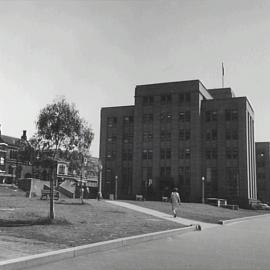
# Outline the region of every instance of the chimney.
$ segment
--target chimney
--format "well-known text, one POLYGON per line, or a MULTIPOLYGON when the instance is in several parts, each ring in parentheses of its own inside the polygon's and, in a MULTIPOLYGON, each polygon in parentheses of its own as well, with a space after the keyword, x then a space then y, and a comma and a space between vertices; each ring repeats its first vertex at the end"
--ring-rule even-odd
POLYGON ((21 137, 22 140, 27 140, 26 130, 23 130, 23 135, 21 137))

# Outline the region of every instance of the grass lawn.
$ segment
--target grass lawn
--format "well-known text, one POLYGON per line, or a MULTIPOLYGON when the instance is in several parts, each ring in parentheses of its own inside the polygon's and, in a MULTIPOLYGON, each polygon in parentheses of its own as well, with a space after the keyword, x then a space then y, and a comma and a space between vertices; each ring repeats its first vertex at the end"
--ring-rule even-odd
POLYGON ((67 247, 80 245, 123 237, 164 230, 178 228, 182 226, 176 223, 160 219, 127 209, 112 205, 104 201, 88 200, 86 204, 80 204, 80 200, 67 199, 63 200, 55 201, 55 209, 56 219, 54 224, 15 226, 15 224, 21 224, 26 222, 39 223, 48 216, 49 208, 49 200, 41 200, 37 198, 30 199, 25 197, 25 193, 20 191, 16 191, 9 188, 0 186, 0 237, 9 236, 36 240, 55 244, 56 246, 67 247))
MULTIPOLYGON (((233 210, 227 209, 206 204, 194 203, 182 203, 178 211, 178 216, 198 221, 213 223, 218 223, 219 220, 226 220, 256 215, 266 214, 270 214, 270 211, 264 210, 249 210, 245 209, 233 210)), ((167 202, 153 201, 124 201, 133 204, 166 213, 171 214, 171 204, 167 202)))
MULTIPOLYGON (((75 246, 130 236, 170 229, 178 228, 182 226, 176 223, 150 216, 124 208, 112 205, 104 201, 88 200, 82 205, 79 200, 68 199, 55 201, 55 210, 56 218, 54 224, 47 224, 45 222, 49 212, 49 200, 41 200, 38 198, 27 199, 24 192, 14 190, 8 187, 0 186, 0 237, 12 237, 45 242, 56 247, 66 247, 75 246), (24 223, 32 223, 38 225, 29 225, 17 226, 24 223)), ((207 205, 191 203, 183 203, 179 211, 179 216, 200 221, 216 223, 220 220, 223 220, 267 213, 266 211, 245 210, 241 209, 237 211, 230 210, 207 205)), ((127 202, 171 214, 171 208, 170 203, 147 201, 143 202, 139 201, 125 201, 127 202)))

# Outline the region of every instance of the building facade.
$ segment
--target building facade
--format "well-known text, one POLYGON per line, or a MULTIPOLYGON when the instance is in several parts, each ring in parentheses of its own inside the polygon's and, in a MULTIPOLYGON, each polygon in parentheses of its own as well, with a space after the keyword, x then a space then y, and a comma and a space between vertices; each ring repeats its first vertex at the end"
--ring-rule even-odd
POLYGON ((106 108, 101 109, 101 119, 100 156, 103 164, 103 195, 116 194, 122 198, 135 196, 135 194, 141 194, 150 199, 158 199, 162 196, 168 196, 173 186, 179 187, 181 195, 184 201, 198 202, 202 200, 203 190, 206 197, 217 197, 227 199, 231 202, 246 206, 253 200, 256 200, 256 178, 253 110, 246 97, 236 98, 230 88, 214 89, 206 89, 199 80, 143 85, 137 86, 135 90, 135 106, 129 106, 106 108))
POLYGON ((257 189, 258 199, 262 201, 262 202, 266 202, 269 203, 270 201, 270 142, 256 142, 256 163, 257 183, 257 189))
POLYGON ((0 183, 15 184, 18 179, 23 177, 26 178, 32 176, 32 166, 27 162, 23 162, 18 156, 19 148, 19 144, 20 140, 27 140, 26 131, 23 131, 23 135, 19 138, 9 136, 0 134, 0 149, 1 147, 0 154, 0 183))

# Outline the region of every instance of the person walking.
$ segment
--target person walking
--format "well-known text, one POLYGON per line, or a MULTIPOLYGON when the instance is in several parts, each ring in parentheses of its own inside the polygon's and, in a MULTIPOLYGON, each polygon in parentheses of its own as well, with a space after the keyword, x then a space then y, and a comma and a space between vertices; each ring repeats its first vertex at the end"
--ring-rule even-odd
POLYGON ((177 214, 177 210, 178 206, 182 203, 181 202, 180 196, 178 192, 178 188, 174 188, 172 192, 171 193, 171 203, 172 207, 173 217, 176 218, 177 214))

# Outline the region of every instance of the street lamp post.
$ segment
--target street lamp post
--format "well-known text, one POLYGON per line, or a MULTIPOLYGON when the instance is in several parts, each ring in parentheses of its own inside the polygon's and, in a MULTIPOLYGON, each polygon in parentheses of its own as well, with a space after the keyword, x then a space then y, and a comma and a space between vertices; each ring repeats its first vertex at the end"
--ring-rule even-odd
POLYGON ((81 168, 81 180, 80 189, 81 189, 80 191, 81 203, 84 204, 83 198, 84 194, 83 185, 83 177, 84 177, 83 175, 85 166, 87 165, 87 157, 86 159, 82 153, 81 168))
POLYGON ((203 175, 201 179, 202 181, 202 202, 204 205, 205 201, 205 182, 204 184, 205 180, 205 178, 203 175))
POLYGON ((103 169, 101 160, 99 160, 98 163, 98 170, 99 168, 98 175, 98 198, 101 199, 102 197, 102 167, 103 169))
POLYGON ((115 200, 117 200, 117 196, 118 182, 118 177, 116 174, 115 179, 115 200))

